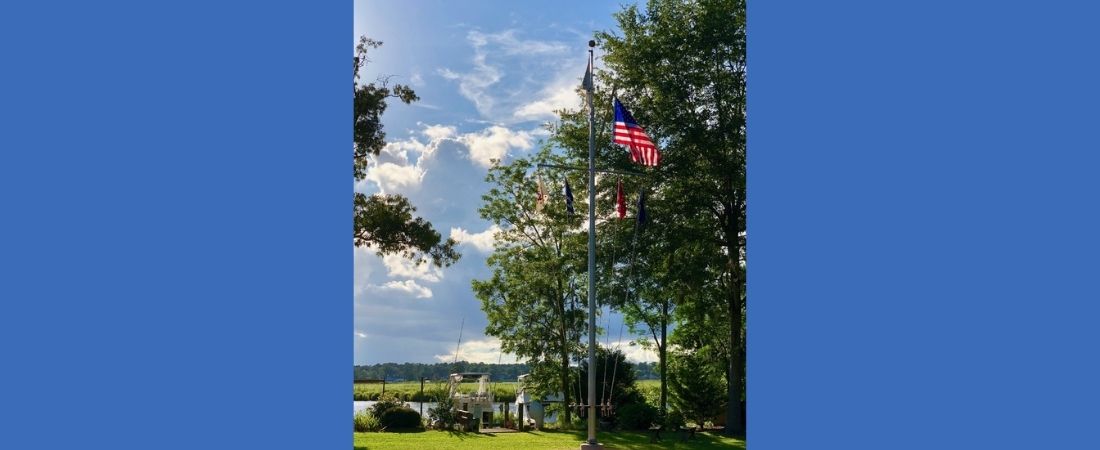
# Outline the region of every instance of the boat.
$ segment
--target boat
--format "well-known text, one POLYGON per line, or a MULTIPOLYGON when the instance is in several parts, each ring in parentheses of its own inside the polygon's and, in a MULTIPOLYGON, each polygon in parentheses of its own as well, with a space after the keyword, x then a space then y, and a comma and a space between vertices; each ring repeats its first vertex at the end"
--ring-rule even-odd
POLYGON ((494 410, 493 394, 490 388, 490 373, 465 372, 450 374, 448 381, 449 387, 449 396, 453 401, 455 410, 462 416, 477 418, 480 424, 484 425, 492 422, 494 410), (461 392, 460 388, 462 384, 475 379, 478 385, 477 391, 470 393, 461 392))
POLYGON ((545 411, 545 405, 549 403, 562 403, 565 396, 561 393, 539 397, 528 392, 526 379, 530 374, 525 374, 518 377, 519 384, 516 399, 516 407, 524 421, 526 425, 534 426, 537 429, 542 429, 544 422, 557 422, 557 413, 546 418, 545 411))

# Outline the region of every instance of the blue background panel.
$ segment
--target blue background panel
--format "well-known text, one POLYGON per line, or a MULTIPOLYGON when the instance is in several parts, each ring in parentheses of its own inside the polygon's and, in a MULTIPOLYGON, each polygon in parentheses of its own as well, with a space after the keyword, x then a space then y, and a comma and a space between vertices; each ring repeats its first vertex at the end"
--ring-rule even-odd
MULTIPOLYGON (((755 2, 749 5, 749 383, 749 438, 753 449, 830 448, 861 449, 1092 448, 1098 403, 1096 258, 1097 122, 1096 11, 1085 2, 925 2, 887 5, 879 2, 755 2)), ((199 2, 172 4, 133 2, 3 5, 0 16, 4 63, 0 90, 0 204, 3 214, 0 260, 0 344, 4 360, 1 448, 347 448, 352 272, 348 233, 348 69, 351 3, 199 2)))
POLYGON ((1097 255, 1097 121, 1096 12, 1084 2, 969 2, 749 2, 749 128, 748 429, 752 449, 831 448, 861 449, 1094 448, 1100 373, 1096 366, 1097 255))
POLYGON ((352 304, 350 129, 350 71, 352 11, 351 2, 191 2, 10 2, 0 7, 0 41, 4 47, 0 134, 0 197, 3 205, 0 334, 3 358, 1 448, 197 449, 202 448, 311 449, 351 447, 349 394, 352 304))

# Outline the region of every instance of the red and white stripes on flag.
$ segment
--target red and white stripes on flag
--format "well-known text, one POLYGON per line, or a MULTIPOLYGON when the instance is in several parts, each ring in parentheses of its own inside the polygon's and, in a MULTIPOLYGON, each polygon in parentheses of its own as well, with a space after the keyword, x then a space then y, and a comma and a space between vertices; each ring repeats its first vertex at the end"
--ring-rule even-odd
POLYGON ((615 120, 613 138, 613 143, 625 145, 630 152, 632 161, 639 162, 644 165, 654 167, 658 165, 660 160, 660 153, 656 146, 645 132, 643 128, 639 126, 630 113, 616 98, 614 104, 615 120))

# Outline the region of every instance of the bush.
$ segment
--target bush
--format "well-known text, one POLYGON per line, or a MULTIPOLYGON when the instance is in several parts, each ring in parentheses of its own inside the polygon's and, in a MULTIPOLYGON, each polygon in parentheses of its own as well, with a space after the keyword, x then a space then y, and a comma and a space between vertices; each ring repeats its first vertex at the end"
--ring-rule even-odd
POLYGON ((617 416, 619 427, 626 430, 644 430, 649 428, 653 423, 657 416, 657 410, 652 406, 643 402, 631 403, 623 405, 618 409, 617 416))
POLYGON ((438 423, 442 428, 451 429, 457 421, 457 415, 454 409, 454 399, 442 392, 437 399, 437 406, 428 409, 428 414, 432 427, 438 423))
POLYGON ((379 399, 378 402, 371 406, 371 413, 376 417, 381 419, 386 411, 390 409, 399 408, 404 406, 404 403, 398 400, 397 397, 392 394, 387 394, 379 399))
POLYGON ((421 427, 421 416, 414 410, 407 407, 402 406, 388 409, 378 418, 380 423, 386 430, 416 429, 421 427))
POLYGON ((378 418, 368 411, 360 411, 354 415, 354 432, 375 432, 382 431, 383 428, 378 418))
POLYGON ((682 413, 674 410, 669 412, 662 422, 665 429, 674 430, 686 425, 686 421, 682 413))

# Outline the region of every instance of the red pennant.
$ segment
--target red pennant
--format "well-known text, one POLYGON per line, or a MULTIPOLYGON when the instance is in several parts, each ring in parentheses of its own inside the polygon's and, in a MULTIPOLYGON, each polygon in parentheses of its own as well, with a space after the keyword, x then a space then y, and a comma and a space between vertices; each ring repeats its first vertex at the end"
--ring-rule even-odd
POLYGON ((617 209, 619 218, 621 219, 625 218, 626 213, 625 198, 621 178, 618 182, 617 191, 617 209))

